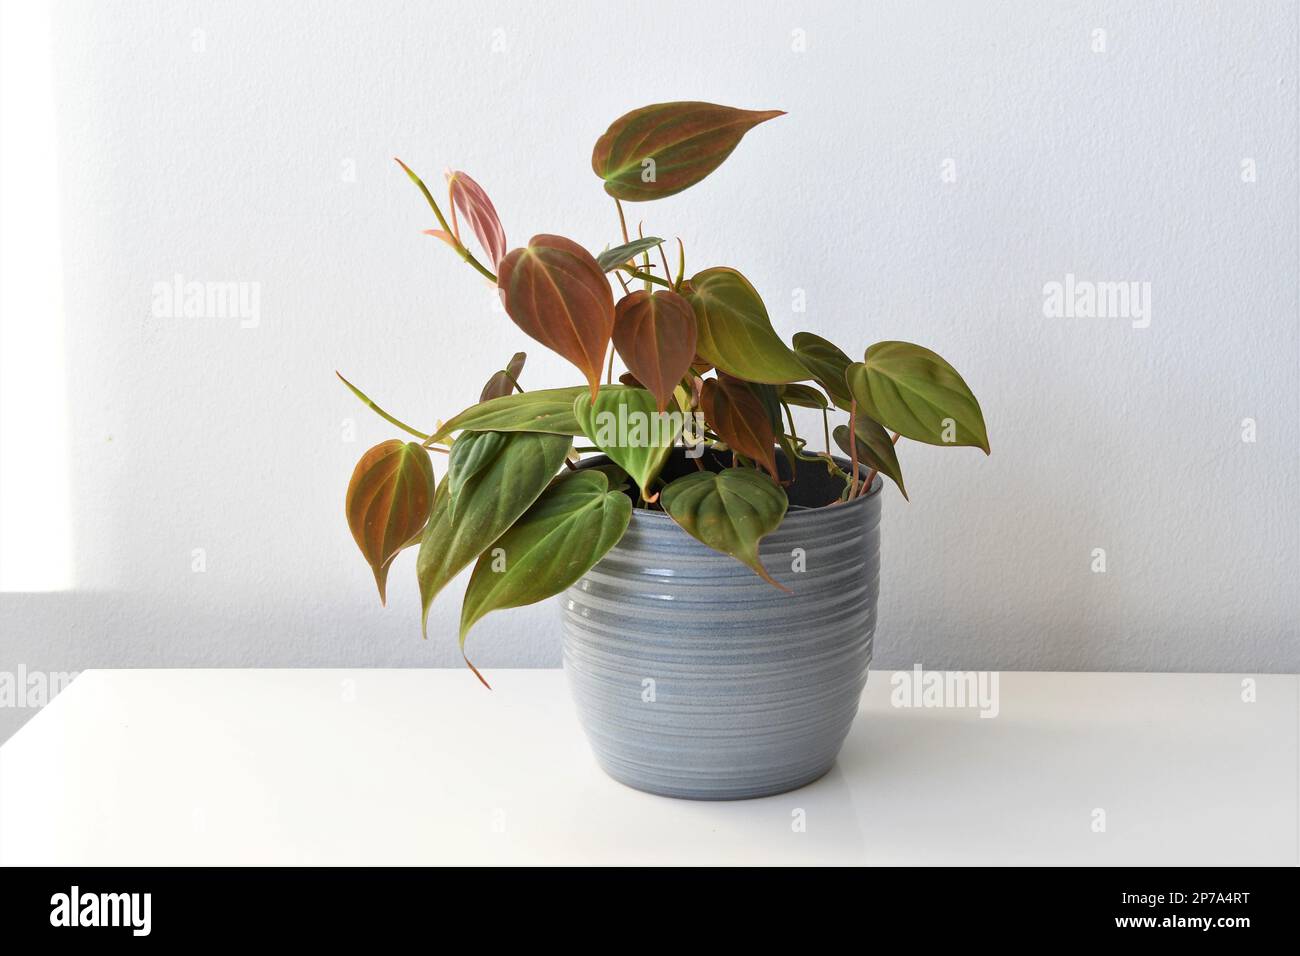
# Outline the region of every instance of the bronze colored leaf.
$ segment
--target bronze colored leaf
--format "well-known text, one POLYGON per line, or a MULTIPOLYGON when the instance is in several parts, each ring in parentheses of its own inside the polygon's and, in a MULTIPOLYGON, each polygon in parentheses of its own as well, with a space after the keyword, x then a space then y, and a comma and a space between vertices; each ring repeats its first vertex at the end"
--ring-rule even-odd
POLYGON ((458 211, 468 222, 491 265, 495 268, 506 251, 506 237, 495 208, 487 194, 472 178, 462 171, 455 171, 446 175, 454 213, 458 211))
POLYGON ((628 113, 616 120, 596 143, 592 159, 593 170, 605 183, 605 191, 616 198, 631 201, 651 200, 675 194, 702 180, 722 163, 751 128, 765 121, 784 114, 781 110, 750 111, 701 102, 671 102, 644 107, 628 113))
POLYGON ((526 353, 519 352, 514 354, 503 370, 498 371, 493 374, 485 385, 481 392, 479 402, 511 395, 514 391, 526 360, 526 353))
POLYGON ((584 374, 593 397, 598 391, 602 368, 614 326, 614 303, 608 280, 597 262, 585 249, 568 239, 552 235, 536 235, 526 247, 511 250, 499 263, 498 284, 506 312, 523 331, 578 367, 584 374))
POLYGON ((423 529, 429 517, 434 489, 434 475, 428 453, 421 445, 393 439, 372 447, 361 458, 354 470, 346 494, 345 511, 354 539, 374 574, 382 603, 386 603, 386 578, 392 558, 423 529))
POLYGON ((622 298, 616 306, 613 339, 615 347, 630 371, 655 397, 660 411, 665 411, 674 390, 689 370, 695 354, 696 340, 695 317, 689 301, 671 290, 649 292, 638 290, 622 298))
POLYGON ((767 409, 747 383, 721 374, 717 379, 705 380, 701 396, 701 406, 708 423, 723 441, 737 453, 759 462, 776 479, 778 474, 775 459, 775 436, 767 409))

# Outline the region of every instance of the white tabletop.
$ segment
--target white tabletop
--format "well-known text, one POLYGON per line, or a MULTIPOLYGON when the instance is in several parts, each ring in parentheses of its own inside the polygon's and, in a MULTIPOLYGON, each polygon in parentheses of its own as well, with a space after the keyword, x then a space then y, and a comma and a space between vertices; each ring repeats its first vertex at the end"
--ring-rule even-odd
POLYGON ((1297 859, 1297 677, 1254 676, 1254 702, 1243 701, 1243 675, 1001 673, 998 716, 985 720, 974 710, 893 707, 890 672, 873 673, 839 763, 828 776, 801 791, 753 801, 701 804, 646 795, 605 778, 590 755, 559 670, 489 671, 490 693, 463 670, 142 670, 86 672, 0 749, 0 864, 691 864, 871 863, 876 864, 1296 864, 1297 859))

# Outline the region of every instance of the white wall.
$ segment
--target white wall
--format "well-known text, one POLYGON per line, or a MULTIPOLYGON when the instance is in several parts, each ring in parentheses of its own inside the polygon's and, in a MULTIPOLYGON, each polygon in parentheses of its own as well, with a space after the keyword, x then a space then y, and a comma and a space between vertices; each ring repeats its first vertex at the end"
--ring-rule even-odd
MULTIPOLYGON (((623 111, 651 102, 690 98, 790 113, 754 131, 714 177, 675 198, 632 208, 651 233, 683 237, 690 266, 734 264, 760 289, 783 336, 809 327, 855 352, 879 338, 918 340, 951 359, 982 399, 994 454, 903 444, 910 505, 892 492, 886 506, 878 663, 983 668, 1281 671, 1296 669, 1300 518, 1297 298, 1296 3, 653 3, 144 3, 59 2, 54 19, 75 579, 73 594, 3 595, 3 669, 144 665, 455 665, 459 587, 436 603, 429 642, 421 642, 412 552, 397 561, 384 610, 342 518, 342 495, 355 458, 393 432, 354 401, 332 376, 338 367, 394 413, 426 426, 474 401, 483 379, 517 348, 531 352, 525 387, 572 383, 576 373, 516 331, 477 276, 421 230, 435 223, 391 157, 399 154, 432 182, 447 165, 470 171, 493 195, 513 245, 540 231, 563 232, 595 250, 617 238, 616 212, 588 166, 592 142, 623 111), (260 283, 260 324, 152 317, 152 287, 174 277, 260 283), (1045 318, 1043 285, 1066 276, 1151 283, 1152 320, 1045 318), (1106 549, 1107 573, 1092 573, 1093 549, 1106 549), (793 289, 807 290, 807 314, 792 311, 793 289), (1242 442, 1244 418, 1257 421, 1258 441, 1242 442), (192 572, 194 548, 205 549, 206 572, 192 572), (1257 181, 1242 182, 1242 160, 1253 159, 1257 181)), ((550 605, 489 616, 472 639, 477 664, 557 665, 556 610, 550 605)))

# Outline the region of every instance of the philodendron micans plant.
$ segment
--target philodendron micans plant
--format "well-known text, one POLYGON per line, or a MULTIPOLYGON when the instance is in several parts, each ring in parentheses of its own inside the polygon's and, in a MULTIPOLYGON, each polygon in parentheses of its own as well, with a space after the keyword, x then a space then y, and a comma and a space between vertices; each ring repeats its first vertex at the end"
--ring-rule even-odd
POLYGON ((480 186, 464 172, 448 172, 447 215, 418 175, 399 161, 433 211, 439 227, 428 231, 496 287, 509 317, 522 331, 575 365, 585 381, 579 385, 525 391, 520 382, 526 354, 517 352, 484 386, 478 401, 427 433, 402 423, 344 380, 361 400, 416 441, 392 439, 368 449, 356 466, 346 494, 346 518, 384 599, 388 569, 400 550, 418 545, 417 571, 425 623, 434 597, 461 571, 474 563, 461 613, 460 640, 489 611, 536 603, 573 585, 622 538, 635 507, 664 511, 690 536, 743 562, 778 588, 759 559, 759 541, 781 524, 789 505, 775 451, 779 445, 787 468, 825 468, 843 482, 836 506, 867 493, 877 472, 889 478, 907 497, 895 446, 900 437, 934 445, 990 448, 978 401, 954 368, 934 351, 903 341, 870 344, 860 362, 812 332, 798 332, 788 345, 775 331, 760 295, 740 271, 724 264, 687 274, 683 243, 677 240, 673 270, 661 238, 629 234, 622 203, 654 200, 686 190, 714 171, 753 127, 784 114, 780 111, 749 111, 699 102, 672 102, 637 109, 617 119, 595 143, 591 164, 617 208, 622 240, 595 255, 570 239, 546 232, 511 250, 493 204, 480 186), (791 405, 822 412, 825 449, 814 452, 795 430, 791 405), (673 447, 681 445, 698 470, 666 482, 660 475, 673 447), (611 463, 576 469, 582 453, 603 453, 611 463), (846 471, 831 454, 831 437, 850 462, 846 471), (482 258, 462 240, 462 225, 474 234, 482 258), (847 412, 847 422, 831 429, 831 410, 847 412), (434 469, 431 451, 446 456, 446 469, 434 469), (614 384, 616 355, 628 369, 614 384))

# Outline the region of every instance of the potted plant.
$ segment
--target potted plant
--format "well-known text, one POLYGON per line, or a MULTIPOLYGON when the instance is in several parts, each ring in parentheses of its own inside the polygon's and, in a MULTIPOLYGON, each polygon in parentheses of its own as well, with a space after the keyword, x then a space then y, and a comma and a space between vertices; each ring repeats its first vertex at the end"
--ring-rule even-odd
POLYGON ((717 265, 688 273, 680 239, 672 269, 661 238, 629 234, 622 204, 677 194, 711 174, 754 126, 783 114, 677 101, 640 108, 616 120, 594 146, 592 165, 617 207, 621 241, 595 255, 561 235, 540 234, 513 250, 485 190, 462 172, 449 173, 446 213, 416 173, 401 165, 432 208, 438 227, 429 231, 498 288, 507 315, 522 331, 578 367, 582 384, 524 391, 522 351, 490 376, 477 402, 427 432, 402 424, 347 382, 356 395, 414 440, 387 440, 364 453, 347 487, 346 517, 384 600, 388 569, 401 549, 418 546, 417 573, 424 611, 454 576, 473 565, 462 608, 460 645, 484 614, 560 596, 564 623, 564 661, 581 719, 601 765, 616 779, 652 792, 691 798, 740 798, 776 793, 809 783, 830 768, 853 719, 869 665, 877 599, 882 475, 907 497, 895 445, 901 439, 990 450, 980 406, 962 378, 940 355, 899 340, 871 344, 860 362, 810 331, 797 333, 789 345, 776 334, 759 293, 737 269, 717 265), (818 410, 824 424, 817 451, 796 431, 791 406, 818 410), (474 235, 480 253, 465 245, 463 225, 474 235), (616 356, 628 370, 614 381, 616 356), (830 413, 848 413, 832 430, 830 413))

